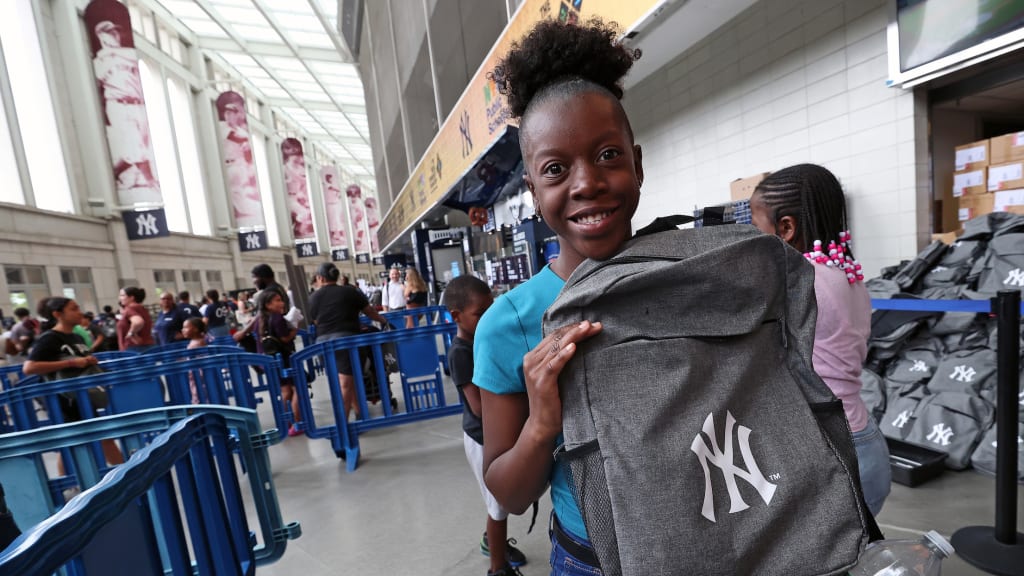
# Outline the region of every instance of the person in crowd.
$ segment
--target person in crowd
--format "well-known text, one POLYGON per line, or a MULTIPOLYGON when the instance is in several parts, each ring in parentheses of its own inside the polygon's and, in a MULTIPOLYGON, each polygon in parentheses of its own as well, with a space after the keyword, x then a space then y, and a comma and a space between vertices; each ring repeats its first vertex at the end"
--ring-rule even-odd
POLYGON ((233 313, 227 302, 220 299, 220 293, 215 289, 211 289, 206 292, 206 297, 210 300, 207 306, 202 319, 210 336, 214 338, 226 336, 230 334, 230 327, 229 320, 233 313))
POLYGON ((463 406, 464 448, 469 465, 479 485, 487 511, 486 529, 481 540, 481 550, 491 558, 488 576, 502 576, 519 575, 517 567, 526 563, 525 555, 513 546, 514 540, 507 540, 507 513, 487 488, 483 476, 483 425, 481 419, 480 391, 473 383, 473 342, 479 320, 493 302, 490 289, 485 282, 471 276, 460 276, 450 282, 445 291, 446 304, 457 327, 457 334, 453 339, 448 355, 451 376, 463 406))
POLYGON ((92 312, 84 312, 81 315, 81 323, 73 328, 74 333, 81 337, 90 353, 93 353, 95 349, 95 343, 97 335, 102 336, 98 328, 92 324, 93 316, 92 312))
MULTIPOLYGON (((386 321, 369 303, 366 297, 356 287, 338 285, 340 271, 333 263, 325 262, 319 266, 316 276, 319 287, 310 297, 309 302, 310 321, 316 326, 317 343, 359 334, 361 330, 359 317, 361 313, 382 325, 386 325, 386 321)), ((335 355, 346 418, 357 406, 354 375, 348 350, 339 350, 335 355)))
MULTIPOLYGON (((259 264, 253 268, 251 272, 253 283, 258 291, 271 290, 277 291, 281 296, 285 306, 286 311, 292 307, 286 289, 275 280, 275 274, 272 268, 267 264, 259 264)), ((253 297, 258 297, 259 292, 253 297)))
MULTIPOLYGON (((427 305, 428 291, 427 286, 419 272, 413 266, 407 270, 404 288, 404 294, 406 301, 406 308, 409 309, 422 307, 427 305)), ((418 318, 422 318, 421 314, 415 318, 411 315, 406 317, 406 328, 413 328, 416 324, 418 318)))
POLYGON ((238 326, 243 328, 249 324, 253 317, 253 305, 251 301, 249 291, 242 290, 237 292, 235 301, 236 307, 235 313, 236 315, 236 322, 238 326))
POLYGON ((103 311, 98 315, 93 323, 103 337, 102 340, 94 340, 93 351, 114 351, 118 350, 117 326, 117 318, 113 312, 112 307, 108 305, 103 307, 103 311))
POLYGON ((93 312, 84 312, 81 326, 90 336, 90 340, 86 340, 90 348, 90 353, 94 353, 106 349, 106 338, 101 327, 95 321, 95 316, 93 312))
POLYGON ((405 289, 402 280, 402 267, 396 262, 389 271, 389 281, 384 284, 382 300, 384 311, 393 311, 404 310, 406 306, 405 289))
POLYGON ((617 253, 632 234, 631 219, 638 206, 643 175, 641 153, 620 100, 622 93, 621 80, 635 60, 634 52, 617 43, 616 26, 593 19, 584 24, 563 24, 553 20, 541 22, 513 48, 490 74, 500 92, 507 97, 512 115, 519 120, 525 184, 532 193, 537 212, 558 236, 561 255, 526 282, 498 298, 480 320, 475 337, 473 382, 480 390, 484 438, 484 473, 487 487, 503 507, 513 513, 523 513, 550 487, 553 502, 551 572, 553 576, 601 573, 564 467, 551 457, 561 440, 562 413, 557 376, 576 350, 576 343, 599 332, 602 325, 586 321, 543 335, 541 318, 575 268, 587 258, 605 259, 617 253))
POLYGON ((815 263, 815 292, 818 313, 815 328, 815 341, 812 360, 815 371, 843 403, 858 457, 861 482, 866 503, 872 514, 878 515, 890 490, 891 474, 887 444, 860 396, 862 367, 867 354, 867 343, 871 329, 871 304, 860 267, 853 255, 844 194, 840 183, 830 171, 818 165, 800 164, 772 173, 756 187, 750 202, 753 224, 765 233, 777 235, 815 263))
POLYGON ((9 340, 12 344, 15 355, 24 357, 28 355, 29 351, 40 331, 40 325, 38 321, 31 317, 31 313, 27 308, 19 307, 14 310, 14 314, 16 319, 16 324, 12 327, 9 340))
POLYGON ((202 314, 197 306, 191 303, 191 296, 189 291, 180 291, 177 296, 178 300, 177 308, 183 325, 185 319, 190 318, 201 318, 202 314))
POLYGON ((164 292, 159 299, 161 310, 154 323, 153 333, 156 343, 161 346, 173 343, 184 338, 181 331, 186 316, 182 313, 181 309, 177 307, 173 294, 169 292, 164 292))
POLYGON ((203 318, 189 318, 183 323, 182 333, 184 337, 188 342, 187 349, 194 349, 208 346, 207 330, 207 326, 203 318))
MULTIPOLYGON (((257 353, 271 355, 280 354, 283 368, 290 367, 290 356, 295 351, 294 340, 298 331, 285 320, 284 315, 286 311, 284 298, 278 291, 265 289, 256 296, 256 311, 254 320, 245 328, 235 333, 234 338, 237 343, 250 334, 254 336, 257 353)), ((288 432, 289 436, 301 434, 301 429, 297 426, 299 415, 299 404, 293 380, 289 377, 281 380, 282 399, 292 410, 293 423, 288 432)))
MULTIPOLYGON (((183 337, 188 340, 187 350, 194 350, 204 348, 208 345, 207 334, 207 324, 204 322, 205 318, 189 318, 184 321, 182 331, 183 337)), ((200 400, 196 378, 194 374, 190 371, 189 378, 192 404, 199 404, 200 400)), ((201 369, 198 373, 199 379, 203 378, 201 369)))
POLYGON ((119 349, 123 351, 128 350, 139 352, 143 352, 156 344, 152 334, 153 322, 150 313, 142 304, 146 295, 145 290, 134 286, 130 286, 122 289, 119 293, 119 302, 122 307, 122 313, 117 325, 117 333, 119 349))
MULTIPOLYGON (((76 301, 63 297, 51 297, 39 302, 38 314, 44 319, 43 332, 39 337, 23 367, 25 375, 39 375, 41 380, 45 382, 82 376, 97 370, 98 359, 91 355, 85 343, 73 329, 82 322, 82 313, 76 301)), ((75 394, 60 394, 58 400, 64 422, 75 422, 83 419, 75 394)), ((109 464, 116 465, 125 462, 122 454, 114 441, 109 439, 101 442, 105 458, 109 464)), ((58 459, 58 469, 61 475, 65 474, 63 462, 58 459)), ((90 391, 90 400, 95 396, 90 391)))

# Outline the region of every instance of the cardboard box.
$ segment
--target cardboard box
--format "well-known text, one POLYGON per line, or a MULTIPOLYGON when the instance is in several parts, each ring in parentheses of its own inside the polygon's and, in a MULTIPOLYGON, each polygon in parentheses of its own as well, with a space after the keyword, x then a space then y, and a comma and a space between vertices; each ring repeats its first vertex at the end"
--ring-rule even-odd
POLYGON ((1007 163, 990 166, 988 170, 987 183, 988 192, 1024 188, 1024 159, 1007 163))
POLYGON ((937 240, 941 241, 946 244, 949 245, 953 244, 959 237, 963 233, 963 229, 961 228, 951 232, 941 233, 932 234, 931 239, 933 242, 937 240))
POLYGON ((984 167, 989 165, 989 140, 984 140, 955 147, 955 171, 960 172, 973 170, 984 167))
POLYGON ((736 180, 730 183, 731 200, 734 201, 750 199, 756 187, 769 173, 765 172, 752 176, 736 180))
POLYGON ((1002 190, 994 193, 993 211, 997 211, 1010 212, 1018 214, 1024 213, 1024 189, 1015 189, 1013 190, 1002 190))
POLYGON ((990 139, 990 163, 993 164, 1005 163, 1020 159, 1024 159, 1024 132, 1017 132, 993 138, 990 139))
POLYGON ((958 198, 964 195, 975 194, 983 194, 987 192, 987 168, 983 167, 975 170, 955 173, 953 179, 953 186, 952 193, 954 197, 958 198))
POLYGON ((958 221, 964 222, 983 215, 991 213, 994 208, 995 194, 984 194, 982 195, 970 195, 959 198, 958 221))

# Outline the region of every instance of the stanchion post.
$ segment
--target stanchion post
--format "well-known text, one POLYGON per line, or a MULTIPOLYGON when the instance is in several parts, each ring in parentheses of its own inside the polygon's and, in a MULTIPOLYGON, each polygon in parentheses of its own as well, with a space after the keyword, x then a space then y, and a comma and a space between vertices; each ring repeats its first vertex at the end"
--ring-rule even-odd
POLYGON ((1018 449, 1017 445, 1018 427, 1018 405, 1020 362, 1020 339, 1021 293, 1015 290, 1004 290, 992 300, 992 310, 997 316, 998 333, 997 350, 997 414, 996 423, 997 445, 995 527, 973 526, 962 528, 953 534, 952 543, 958 554, 967 562, 991 574, 1012 576, 1024 573, 1024 535, 1016 531, 1018 449))

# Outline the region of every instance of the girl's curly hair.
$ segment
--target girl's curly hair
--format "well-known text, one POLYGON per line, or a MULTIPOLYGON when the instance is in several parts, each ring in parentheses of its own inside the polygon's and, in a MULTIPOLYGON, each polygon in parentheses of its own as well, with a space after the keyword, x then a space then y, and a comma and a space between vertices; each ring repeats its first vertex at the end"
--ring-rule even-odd
POLYGON ((547 20, 540 23, 524 38, 513 43, 509 52, 489 74, 500 93, 506 96, 513 117, 522 118, 537 95, 550 87, 574 80, 589 82, 607 90, 619 100, 623 94, 621 81, 640 54, 638 50, 630 50, 617 42, 618 32, 616 23, 606 23, 596 16, 581 24, 564 24, 556 20, 547 20))

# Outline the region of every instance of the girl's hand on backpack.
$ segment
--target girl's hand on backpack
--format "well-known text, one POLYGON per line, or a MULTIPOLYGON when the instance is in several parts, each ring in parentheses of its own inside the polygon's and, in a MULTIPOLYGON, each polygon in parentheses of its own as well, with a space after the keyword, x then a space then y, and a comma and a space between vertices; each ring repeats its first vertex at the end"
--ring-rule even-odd
POLYGON ((523 368, 527 394, 529 399, 530 416, 538 430, 546 435, 557 436, 562 430, 562 414, 558 383, 558 376, 566 364, 573 356, 576 350, 576 343, 591 337, 599 332, 603 326, 598 322, 583 321, 578 324, 564 326, 552 332, 524 357, 523 368))

